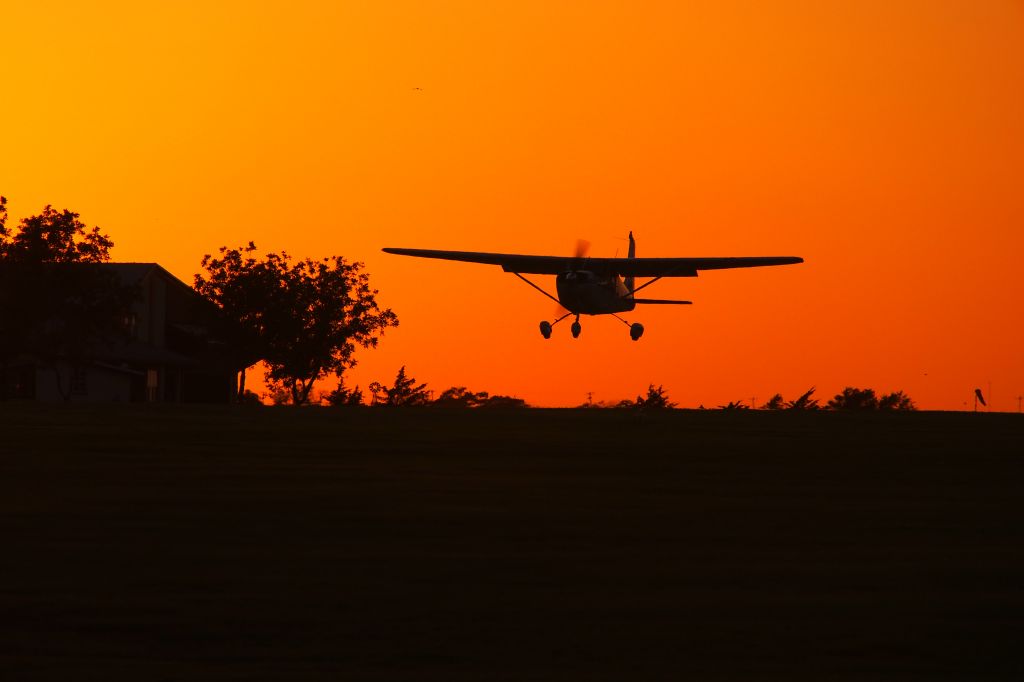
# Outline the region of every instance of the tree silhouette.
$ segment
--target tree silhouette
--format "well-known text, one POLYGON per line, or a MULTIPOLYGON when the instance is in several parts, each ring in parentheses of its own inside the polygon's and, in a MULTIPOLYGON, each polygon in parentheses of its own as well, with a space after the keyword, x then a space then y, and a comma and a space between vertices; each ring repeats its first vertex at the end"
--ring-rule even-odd
POLYGON ((670 401, 667 392, 662 385, 656 387, 650 383, 646 397, 638 395, 635 400, 631 401, 627 399, 620 402, 617 406, 621 408, 634 408, 646 410, 652 410, 671 409, 676 407, 676 403, 670 401))
POLYGON ((776 393, 763 405, 763 409, 770 410, 783 410, 786 406, 785 401, 780 393, 776 393))
POLYGON ((720 405, 718 409, 725 410, 746 410, 750 408, 741 401, 731 401, 724 405, 720 405))
POLYGON ((838 394, 827 403, 827 409, 853 411, 873 410, 878 408, 878 400, 873 389, 860 389, 852 387, 845 387, 842 392, 838 394))
POLYGON ((323 400, 332 406, 346 406, 351 407, 363 405, 363 392, 358 385, 352 389, 348 389, 345 385, 344 378, 342 376, 336 389, 324 395, 323 400))
POLYGON ((404 364, 397 372, 393 387, 388 387, 379 382, 372 382, 369 386, 372 400, 372 404, 382 406, 416 406, 425 405, 431 402, 431 394, 426 388, 426 383, 417 384, 413 377, 407 376, 404 364))
POLYGON ((524 408, 529 407, 525 400, 517 397, 502 395, 490 395, 484 402, 479 405, 480 409, 501 408, 524 408))
POLYGON ((454 386, 443 391, 433 403, 435 406, 446 407, 474 408, 486 404, 490 397, 489 392, 474 392, 469 390, 463 386, 454 386))
POLYGON ((137 291, 134 287, 124 286, 115 274, 97 266, 110 258, 111 239, 96 227, 90 229, 79 219, 80 215, 68 210, 58 211, 47 205, 41 214, 22 219, 14 232, 7 225, 6 199, 0 198, 0 374, 12 357, 26 356, 53 370, 58 391, 66 401, 71 399, 70 385, 64 386, 58 366, 63 362, 75 367, 88 361, 103 345, 115 342, 124 334, 124 318, 137 291))
POLYGON ((786 409, 793 410, 815 410, 819 409, 818 400, 812 397, 816 389, 814 386, 793 401, 786 402, 786 409))
POLYGON ((912 399, 901 391, 896 391, 886 394, 884 394, 878 398, 878 409, 885 411, 913 411, 917 409, 912 399))
POLYGON ((354 354, 357 346, 373 348, 386 328, 398 326, 397 316, 389 309, 380 309, 361 262, 349 262, 338 256, 317 260, 307 259, 295 261, 285 252, 268 254, 260 260, 253 255, 257 249, 253 242, 233 250, 221 246, 219 257, 205 255, 201 263, 207 274, 195 276, 195 289, 219 305, 227 317, 239 324, 234 342, 244 358, 238 389, 244 390, 244 370, 262 358, 267 364, 266 380, 284 385, 289 391, 295 404, 305 404, 315 382, 331 374, 340 377, 344 371, 356 364, 354 354))

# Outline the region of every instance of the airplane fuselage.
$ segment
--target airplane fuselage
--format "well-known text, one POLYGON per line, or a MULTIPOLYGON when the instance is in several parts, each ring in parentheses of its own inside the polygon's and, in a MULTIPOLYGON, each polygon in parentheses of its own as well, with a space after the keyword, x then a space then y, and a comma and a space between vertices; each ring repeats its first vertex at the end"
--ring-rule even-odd
POLYGON ((631 311, 637 306, 620 276, 602 276, 586 270, 571 270, 556 275, 556 287, 559 303, 574 314, 596 315, 631 311))

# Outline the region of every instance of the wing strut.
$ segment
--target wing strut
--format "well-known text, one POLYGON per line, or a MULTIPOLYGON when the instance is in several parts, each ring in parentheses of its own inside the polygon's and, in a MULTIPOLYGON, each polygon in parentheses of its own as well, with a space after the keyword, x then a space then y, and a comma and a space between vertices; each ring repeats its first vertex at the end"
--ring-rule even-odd
POLYGON ((638 287, 637 287, 630 292, 631 294, 635 294, 636 292, 641 290, 653 284, 662 278, 662 276, 659 276, 652 279, 638 287))
POLYGON ((554 296, 553 296, 542 288, 523 276, 517 272, 513 272, 513 274, 518 277, 529 285, 537 290, 541 293, 554 301, 561 306, 561 302, 554 296))

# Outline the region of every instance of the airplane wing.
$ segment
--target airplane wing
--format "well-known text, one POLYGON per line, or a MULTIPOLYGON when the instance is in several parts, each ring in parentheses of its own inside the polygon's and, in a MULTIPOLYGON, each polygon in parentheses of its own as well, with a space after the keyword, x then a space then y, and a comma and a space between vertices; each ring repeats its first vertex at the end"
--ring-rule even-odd
POLYGON ((557 274, 570 270, 585 270, 605 275, 652 277, 696 277, 699 270, 713 270, 782 265, 802 263, 803 259, 799 257, 723 257, 701 258, 589 258, 546 256, 398 248, 383 248, 384 252, 399 255, 496 265, 502 266, 503 271, 526 274, 557 274))

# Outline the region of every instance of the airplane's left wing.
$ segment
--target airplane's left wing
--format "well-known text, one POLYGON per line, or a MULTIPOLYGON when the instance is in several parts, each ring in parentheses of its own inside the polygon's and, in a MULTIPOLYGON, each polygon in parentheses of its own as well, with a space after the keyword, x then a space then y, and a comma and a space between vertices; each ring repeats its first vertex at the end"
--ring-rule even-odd
POLYGON ((515 272, 527 274, 558 274, 570 269, 579 269, 579 264, 591 259, 548 256, 538 256, 511 254, 398 248, 382 248, 383 251, 392 254, 484 264, 499 265, 507 272, 515 272))
POLYGON ((528 255, 398 248, 383 248, 384 252, 401 255, 495 265, 501 266, 504 271, 527 274, 558 274, 571 270, 585 270, 605 275, 660 277, 696 277, 699 270, 711 270, 771 266, 801 263, 804 259, 797 257, 724 257, 702 258, 590 258, 528 255))

